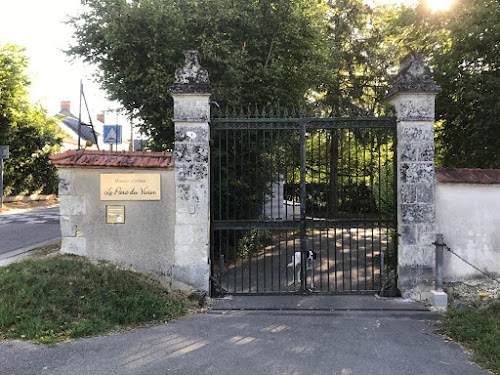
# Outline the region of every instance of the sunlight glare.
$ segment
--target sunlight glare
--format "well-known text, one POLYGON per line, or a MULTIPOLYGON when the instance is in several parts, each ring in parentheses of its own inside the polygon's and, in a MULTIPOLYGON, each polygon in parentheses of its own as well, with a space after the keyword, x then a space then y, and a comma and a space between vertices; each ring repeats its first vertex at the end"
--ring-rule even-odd
POLYGON ((427 0, 427 3, 433 12, 444 10, 444 11, 449 10, 453 1, 454 0, 427 0))

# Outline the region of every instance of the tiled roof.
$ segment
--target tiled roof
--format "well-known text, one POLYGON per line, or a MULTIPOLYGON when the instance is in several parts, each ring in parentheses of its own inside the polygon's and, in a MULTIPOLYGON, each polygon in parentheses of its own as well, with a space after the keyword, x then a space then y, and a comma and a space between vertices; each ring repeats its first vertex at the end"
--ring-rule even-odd
MULTIPOLYGON (((62 118, 61 122, 74 132, 78 137, 78 122, 79 124, 78 118, 66 109, 64 107, 59 114, 62 118)), ((84 141, 88 140, 97 145, 97 141, 95 138, 91 127, 82 123, 81 130, 81 137, 84 141)))
POLYGON ((500 184, 500 169, 467 169, 436 169, 436 174, 438 182, 443 183, 459 183, 482 184, 500 184))
POLYGON ((172 168, 174 165, 171 152, 120 152, 106 151, 84 150, 71 150, 60 154, 52 155, 51 158, 53 164, 61 166, 79 166, 102 167, 137 168, 172 168))

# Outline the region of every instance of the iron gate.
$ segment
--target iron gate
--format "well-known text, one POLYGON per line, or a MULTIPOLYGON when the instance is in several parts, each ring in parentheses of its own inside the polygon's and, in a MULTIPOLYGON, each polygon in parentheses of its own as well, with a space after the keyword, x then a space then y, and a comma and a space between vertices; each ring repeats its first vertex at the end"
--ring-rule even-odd
POLYGON ((271 113, 270 117, 218 118, 211 119, 211 259, 213 287, 232 294, 287 293, 310 291, 332 293, 372 293, 380 290, 390 270, 396 267, 396 246, 395 161, 396 123, 394 117, 314 117, 282 118, 271 113), (317 256, 313 262, 306 261, 307 251, 313 251, 317 256))

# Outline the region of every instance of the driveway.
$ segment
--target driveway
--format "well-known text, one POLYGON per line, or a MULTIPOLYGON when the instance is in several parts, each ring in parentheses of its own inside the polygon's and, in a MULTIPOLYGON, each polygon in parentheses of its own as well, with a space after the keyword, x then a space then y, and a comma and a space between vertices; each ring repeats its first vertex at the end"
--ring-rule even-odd
MULTIPOLYGON (((387 229, 371 227, 363 228, 331 228, 327 230, 311 230, 306 232, 306 243, 307 249, 314 251, 317 257, 313 264, 308 265, 307 278, 308 286, 314 279, 314 290, 322 292, 351 292, 380 291, 385 278, 381 273, 381 250, 387 258, 394 248, 388 242, 387 229)), ((236 256, 239 247, 232 248, 225 256, 225 263, 222 267, 221 247, 214 244, 214 276, 226 291, 235 293, 266 292, 292 292, 300 289, 299 277, 294 277, 298 270, 287 266, 293 262, 294 251, 300 251, 300 236, 285 232, 274 232, 269 244, 260 246, 258 251, 236 256)), ((231 238, 229 231, 226 235, 231 238)))
MULTIPOLYGON (((317 296, 299 297, 286 307, 281 301, 273 306, 287 310, 268 310, 269 298, 262 306, 256 296, 247 301, 224 300, 210 311, 168 324, 105 337, 91 338, 49 347, 22 342, 0 343, 0 374, 50 374, 97 374, 101 375, 124 374, 212 374, 216 375, 235 374, 289 374, 298 375, 333 374, 344 375, 395 374, 399 375, 476 374, 488 374, 468 362, 467 356, 460 347, 435 333, 437 315, 417 307, 413 310, 411 302, 402 300, 395 305, 378 301, 377 309, 364 308, 361 299, 352 298, 346 305, 342 300, 320 301, 317 296)), ((368 308, 373 301, 373 297, 367 297, 368 308)))

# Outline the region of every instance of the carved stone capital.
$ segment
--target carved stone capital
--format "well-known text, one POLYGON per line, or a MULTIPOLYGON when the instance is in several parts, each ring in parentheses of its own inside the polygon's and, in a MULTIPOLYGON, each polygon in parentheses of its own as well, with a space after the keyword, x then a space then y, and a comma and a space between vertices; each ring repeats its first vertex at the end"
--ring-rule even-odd
POLYGON ((182 93, 197 93, 199 94, 212 92, 207 70, 201 67, 199 61, 199 52, 195 50, 193 51, 187 51, 185 54, 185 64, 182 68, 178 68, 175 73, 175 82, 169 89, 170 94, 182 93))
POLYGON ((391 87, 386 98, 389 99, 399 93, 405 92, 412 93, 432 93, 436 94, 440 91, 440 87, 435 82, 430 68, 423 62, 423 52, 412 51, 401 60, 401 67, 399 72, 391 81, 391 87))

